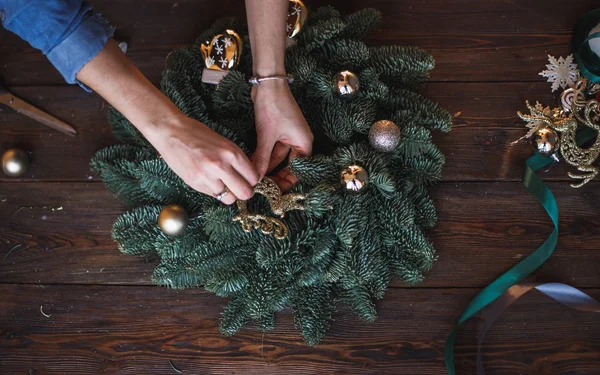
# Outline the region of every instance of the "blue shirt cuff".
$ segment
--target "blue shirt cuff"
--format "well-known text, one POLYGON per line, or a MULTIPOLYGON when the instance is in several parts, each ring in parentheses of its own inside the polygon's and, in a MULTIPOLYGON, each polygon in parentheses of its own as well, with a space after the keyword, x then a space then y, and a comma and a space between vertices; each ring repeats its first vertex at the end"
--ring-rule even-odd
MULTIPOLYGON (((79 83, 76 78, 77 73, 104 48, 109 38, 113 35, 114 29, 107 20, 100 15, 89 12, 84 17, 79 25, 65 38, 62 41, 47 52, 46 56, 55 67, 63 76, 68 83, 79 83)), ((82 85, 83 88, 90 92, 88 88, 82 85)))

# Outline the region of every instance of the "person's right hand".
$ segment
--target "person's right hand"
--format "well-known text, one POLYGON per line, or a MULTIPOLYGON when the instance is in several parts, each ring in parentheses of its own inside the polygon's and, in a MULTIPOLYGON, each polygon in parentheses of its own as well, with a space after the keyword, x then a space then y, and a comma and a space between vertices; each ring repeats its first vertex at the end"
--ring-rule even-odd
POLYGON ((222 198, 222 202, 226 204, 232 204, 238 199, 246 200, 251 198, 253 194, 253 186, 259 182, 259 175, 255 168, 244 153, 236 144, 213 131, 205 125, 181 114, 174 120, 165 125, 153 128, 156 130, 145 134, 148 139, 154 146, 174 172, 182 178, 185 183, 195 190, 214 197, 221 193, 227 188, 230 192, 222 198))

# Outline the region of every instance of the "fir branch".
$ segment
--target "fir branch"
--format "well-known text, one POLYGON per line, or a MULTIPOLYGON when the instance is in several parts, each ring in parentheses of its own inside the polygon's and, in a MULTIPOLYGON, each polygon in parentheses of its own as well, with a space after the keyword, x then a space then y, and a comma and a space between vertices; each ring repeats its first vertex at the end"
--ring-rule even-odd
POLYGON ((326 63, 334 69, 341 69, 345 70, 358 71, 366 65, 368 64, 370 56, 368 47, 363 42, 355 40, 339 39, 335 39, 326 42, 318 51, 319 55, 326 60, 326 63))
POLYGON ((227 304, 222 313, 220 328, 221 333, 227 336, 230 336, 236 333, 245 323, 249 319, 248 306, 243 295, 239 295, 235 297, 227 304))
POLYGON ((403 118, 411 118, 416 122, 424 125, 431 129, 438 129, 444 132, 448 132, 451 129, 452 121, 451 115, 437 104, 421 95, 412 91, 400 88, 394 88, 390 91, 390 95, 384 99, 384 105, 388 108, 397 111, 396 116, 403 118))
POLYGON ((318 285, 309 287, 300 288, 292 302, 294 310, 294 322, 300 329, 306 343, 311 346, 318 344, 325 335, 329 328, 333 313, 335 311, 336 295, 334 289, 328 285, 318 285))
POLYGON ((371 8, 365 8, 349 15, 343 19, 346 25, 340 36, 341 38, 358 39, 362 39, 366 37, 368 33, 374 29, 380 24, 382 17, 381 11, 371 8))
POLYGON ((369 322, 375 321, 377 317, 377 313, 373 299, 369 291, 365 286, 358 285, 354 285, 346 289, 342 294, 342 300, 349 305, 353 312, 362 319, 369 322))
POLYGON ((108 120, 115 136, 121 143, 128 144, 132 144, 142 146, 151 147, 149 143, 134 125, 128 120, 118 111, 111 106, 108 111, 108 120))
POLYGON ((149 259, 153 259, 158 255, 155 246, 157 237, 162 233, 158 226, 158 216, 162 207, 158 206, 141 206, 130 211, 119 217, 113 226, 112 236, 117 242, 121 251, 126 254, 133 255, 142 256, 149 259))
POLYGON ((307 25, 312 25, 321 21, 328 20, 334 18, 341 18, 340 12, 332 6, 328 5, 329 6, 320 6, 317 10, 309 12, 309 16, 307 21, 307 25))
POLYGON ((321 46, 327 41, 332 39, 339 35, 345 26, 344 22, 337 18, 329 18, 331 19, 317 21, 313 24, 309 24, 305 25, 304 29, 298 36, 298 46, 309 52, 321 46))
POLYGON ((384 46, 380 47, 369 47, 371 58, 369 65, 379 72, 384 81, 388 80, 395 85, 399 84, 411 89, 418 87, 423 80, 428 76, 429 71, 433 69, 435 65, 433 57, 424 51, 415 47, 397 46, 384 46))

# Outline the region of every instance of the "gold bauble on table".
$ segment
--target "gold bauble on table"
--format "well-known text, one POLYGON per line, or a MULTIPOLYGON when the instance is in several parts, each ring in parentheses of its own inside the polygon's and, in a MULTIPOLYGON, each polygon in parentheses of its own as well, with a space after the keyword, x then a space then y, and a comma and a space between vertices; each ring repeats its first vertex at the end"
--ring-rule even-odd
POLYGON ((360 88, 360 84, 358 76, 350 71, 346 70, 340 72, 336 74, 334 79, 335 87, 335 91, 338 96, 345 99, 351 99, 355 97, 358 93, 360 88))
POLYGON ((399 127, 393 122, 389 120, 379 120, 372 125, 368 134, 369 143, 376 151, 383 152, 392 152, 397 146, 401 139, 401 132, 399 127))
POLYGON ((161 211, 158 217, 158 224, 161 229, 165 234, 173 236, 177 236, 183 233, 186 229, 188 225, 189 221, 189 217, 187 213, 183 207, 175 204, 171 204, 164 207, 161 211))
POLYGON ((559 150, 560 145, 560 141, 559 136, 556 131, 548 127, 541 127, 534 132, 530 139, 532 147, 542 156, 551 156, 559 150))
POLYGON ((362 167, 358 165, 350 165, 350 166, 341 171, 341 184, 344 189, 348 192, 353 193, 360 193, 365 190, 367 186, 368 174, 366 170, 362 167))
POLYGON ((203 71, 202 78, 203 83, 218 84, 224 78, 229 71, 236 68, 239 63, 241 57, 243 44, 239 35, 234 30, 228 29, 223 32, 216 35, 211 40, 204 43, 200 47, 206 67, 203 71))
POLYGON ((8 176, 13 177, 17 177, 23 175, 28 170, 30 162, 29 157, 25 151, 18 149, 8 149, 3 153, 2 158, 2 166, 4 173, 8 176))

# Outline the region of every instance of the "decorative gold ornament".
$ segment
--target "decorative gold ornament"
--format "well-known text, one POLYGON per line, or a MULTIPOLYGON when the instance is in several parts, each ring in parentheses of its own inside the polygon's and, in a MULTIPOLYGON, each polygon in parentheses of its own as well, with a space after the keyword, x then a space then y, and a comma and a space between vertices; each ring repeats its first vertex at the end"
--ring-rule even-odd
POLYGON ((531 114, 527 115, 518 112, 518 116, 532 126, 537 127, 543 124, 560 133, 560 153, 567 163, 576 167, 581 172, 587 173, 581 174, 567 173, 571 178, 583 181, 579 183, 570 185, 575 188, 581 187, 597 176, 600 171, 598 167, 592 165, 600 154, 600 135, 590 147, 585 148, 579 147, 576 141, 576 135, 579 124, 592 128, 598 132, 600 128, 597 122, 600 118, 599 101, 592 99, 587 101, 584 90, 587 84, 586 80, 580 80, 574 88, 574 95, 569 94, 568 105, 570 109, 568 115, 565 109, 544 107, 539 103, 533 106, 526 102, 527 107, 531 114))
POLYGON ((372 125, 368 134, 369 143, 376 151, 383 152, 392 152, 397 146, 401 139, 401 132, 399 127, 393 122, 389 120, 379 120, 372 125))
POLYGON ((2 158, 2 166, 4 173, 8 176, 13 177, 17 177, 23 175, 28 170, 30 162, 27 154, 25 151, 18 149, 8 149, 3 153, 2 158))
POLYGON ((546 125, 537 129, 530 138, 531 144, 535 151, 536 151, 543 156, 551 156, 556 153, 559 149, 560 144, 560 140, 558 135, 556 131, 546 125))
POLYGON ((351 193, 359 193, 365 190, 367 186, 368 174, 366 170, 360 166, 356 165, 350 165, 350 166, 341 171, 341 183, 345 190, 351 193))
POLYGON ((171 204, 164 207, 161 211, 158 217, 158 224, 162 231, 166 234, 172 236, 177 236, 182 234, 186 229, 188 225, 189 221, 189 217, 187 213, 183 207, 175 204, 171 204))
POLYGON ((334 79, 335 81, 335 91, 338 96, 345 99, 351 99, 355 97, 358 93, 360 86, 359 80, 357 75, 347 70, 337 73, 334 79))
MULTIPOLYGON (((290 193, 283 195, 278 185, 271 179, 265 176, 254 188, 254 194, 260 194, 266 197, 271 207, 272 212, 282 218, 284 218, 286 212, 293 210, 305 210, 303 203, 306 197, 302 194, 298 193, 290 193)), ((283 239, 288 236, 289 230, 285 223, 279 219, 260 214, 256 214, 248 212, 247 202, 242 200, 237 200, 236 204, 240 212, 233 218, 234 222, 240 222, 243 230, 250 233, 253 229, 259 229, 266 234, 272 234, 278 239, 283 239)))
POLYGON ((239 63, 241 57, 243 44, 239 35, 233 30, 228 29, 221 33, 215 35, 211 41, 207 41, 200 46, 203 55, 206 69, 203 70, 202 79, 203 83, 218 84, 224 78, 229 71, 236 68, 239 63))
POLYGON ((297 36, 303 27, 305 23, 308 16, 308 12, 307 8, 304 3, 300 0, 289 0, 288 7, 287 23, 286 24, 287 37, 291 39, 297 36))

